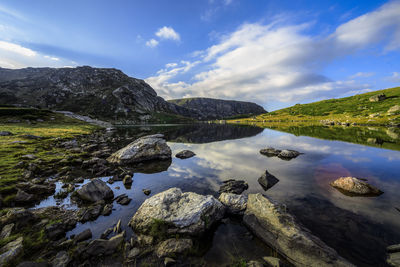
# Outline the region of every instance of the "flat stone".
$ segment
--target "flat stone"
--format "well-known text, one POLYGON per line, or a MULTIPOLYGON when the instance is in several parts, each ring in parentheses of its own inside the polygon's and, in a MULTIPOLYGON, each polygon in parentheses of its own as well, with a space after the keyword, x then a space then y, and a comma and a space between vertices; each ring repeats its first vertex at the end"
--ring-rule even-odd
POLYGON ((377 188, 358 178, 352 177, 342 177, 330 183, 331 186, 337 189, 342 193, 351 196, 379 196, 379 195, 383 194, 383 192, 377 188))
POLYGON ((167 145, 163 135, 161 134, 151 135, 142 137, 136 140, 127 146, 121 149, 114 153, 109 157, 107 159, 108 162, 116 164, 123 164, 136 163, 151 160, 159 159, 161 160, 166 159, 170 159, 172 153, 170 147, 167 145))
POLYGON ((318 238, 312 234, 309 230, 301 226, 295 221, 294 217, 287 213, 285 206, 279 204, 260 194, 248 194, 247 208, 243 218, 245 225, 262 240, 283 256, 290 262, 296 266, 354 266, 343 258, 339 256, 337 252, 328 246, 318 238))
POLYGON ((179 152, 175 155, 177 158, 184 159, 190 158, 196 155, 193 151, 188 150, 184 150, 179 152))
POLYGON ((160 243, 157 247, 155 251, 156 254, 159 258, 164 257, 171 255, 180 254, 191 249, 193 245, 193 243, 191 239, 180 239, 172 238, 164 241, 160 243))

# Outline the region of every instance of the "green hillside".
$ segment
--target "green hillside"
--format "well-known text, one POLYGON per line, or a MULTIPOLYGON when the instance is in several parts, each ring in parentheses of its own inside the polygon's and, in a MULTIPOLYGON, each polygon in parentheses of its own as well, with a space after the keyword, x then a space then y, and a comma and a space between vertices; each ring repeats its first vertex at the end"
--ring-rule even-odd
POLYGON ((284 122, 308 124, 320 124, 322 120, 324 123, 347 124, 389 125, 400 124, 400 87, 396 87, 343 98, 325 100, 307 104, 297 104, 291 107, 264 114, 254 117, 237 120, 231 120, 228 122, 237 123, 280 123, 284 122), (369 98, 384 94, 386 99, 374 102, 369 98), (387 112, 391 110, 393 112, 387 112))

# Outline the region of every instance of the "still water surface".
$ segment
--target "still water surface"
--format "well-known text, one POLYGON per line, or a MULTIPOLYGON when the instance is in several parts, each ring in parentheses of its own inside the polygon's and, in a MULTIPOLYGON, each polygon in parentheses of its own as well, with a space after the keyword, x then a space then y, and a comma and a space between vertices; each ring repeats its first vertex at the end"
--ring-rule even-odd
MULTIPOLYGON (((385 139, 381 131, 377 131, 375 141, 370 129, 364 128, 351 129, 352 133, 345 138, 346 142, 321 139, 327 137, 314 133, 326 132, 327 128, 312 130, 314 137, 303 136, 301 129, 286 132, 255 127, 224 125, 206 125, 126 127, 119 128, 116 132, 110 134, 128 137, 159 133, 164 133, 174 155, 181 150, 188 149, 196 153, 195 157, 183 160, 173 157, 172 161, 150 166, 134 174, 132 189, 126 189, 120 181, 110 185, 116 196, 125 193, 133 200, 127 207, 114 203, 114 209, 110 217, 101 216, 96 221, 77 226, 69 235, 78 233, 87 228, 91 228, 94 238, 98 238, 102 232, 122 219, 123 228, 132 234, 127 224, 134 213, 147 197, 143 194, 142 189, 150 189, 153 195, 172 187, 179 187, 183 190, 218 196, 217 192, 222 181, 229 179, 244 179, 250 186, 243 194, 262 193, 282 203, 286 204, 290 213, 294 214, 299 221, 325 242, 337 250, 341 256, 360 266, 385 266, 385 247, 400 242, 400 213, 396 208, 400 208, 400 152, 396 150, 396 136, 391 134, 389 146, 392 150, 384 148, 384 142, 376 141, 385 139), (369 179, 368 182, 385 192, 381 196, 371 198, 346 196, 329 186, 330 182, 342 176, 351 176, 369 179), (258 150, 269 146, 279 149, 293 149, 305 153, 296 158, 288 161, 273 157, 269 158, 260 154, 258 150), (266 170, 281 180, 266 192, 256 181, 266 170), (361 136, 365 137, 365 144, 358 144, 361 136), (355 143, 350 142, 353 133, 355 143)), ((222 224, 218 227, 204 260, 209 265, 217 266, 231 262, 233 257, 241 256, 247 260, 260 260, 262 256, 271 255, 271 250, 256 239, 240 223, 231 221, 222 224)), ((329 128, 329 139, 334 139, 335 128, 329 128)), ((49 198, 39 205, 47 206, 55 200, 49 198)), ((72 208, 75 206, 66 199, 62 205, 72 208)), ((338 129, 339 134, 344 130, 338 129)))

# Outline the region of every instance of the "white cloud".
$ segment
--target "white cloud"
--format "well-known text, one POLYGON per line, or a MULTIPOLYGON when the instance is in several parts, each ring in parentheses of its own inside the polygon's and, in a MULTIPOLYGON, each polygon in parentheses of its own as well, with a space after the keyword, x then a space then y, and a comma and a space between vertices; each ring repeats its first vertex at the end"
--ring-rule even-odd
POLYGON ((400 82, 400 72, 392 72, 392 75, 387 78, 388 81, 389 79, 389 81, 397 83, 400 82))
POLYGON ((11 68, 36 67, 62 67, 68 65, 76 66, 75 62, 64 60, 57 57, 42 54, 29 48, 24 47, 18 44, 13 43, 4 41, 0 41, 0 67, 11 68))
POLYGON ((150 40, 146 42, 146 46, 153 48, 157 46, 159 43, 158 41, 154 39, 150 39, 150 40))
MULTIPOLYGON (((190 68, 190 72, 185 74, 185 80, 180 80, 181 67, 159 71, 156 76, 146 79, 159 92, 161 96, 168 98, 198 96, 255 101, 262 104, 272 101, 289 102, 331 97, 344 94, 351 91, 367 90, 371 87, 367 84, 360 84, 352 80, 334 81, 325 76, 321 72, 326 65, 334 59, 348 55, 360 49, 366 48, 380 40, 385 42, 387 50, 389 44, 394 43, 400 35, 400 15, 400 2, 389 3, 376 10, 341 25, 331 34, 325 37, 321 36, 315 37, 307 33, 311 25, 307 24, 296 25, 280 24, 276 22, 266 25, 256 23, 243 25, 232 33, 225 36, 216 44, 203 51, 194 53, 196 65, 190 68), (191 75, 192 79, 186 79, 187 75, 191 75)), ((372 73, 358 73, 357 77, 372 75, 372 73)))
POLYGON ((165 26, 161 28, 154 34, 161 39, 167 39, 177 41, 181 40, 180 39, 180 35, 171 27, 169 27, 165 26))
POLYGON ((373 72, 359 72, 355 73, 356 74, 350 76, 351 79, 358 78, 365 78, 370 77, 375 75, 375 73, 373 72))

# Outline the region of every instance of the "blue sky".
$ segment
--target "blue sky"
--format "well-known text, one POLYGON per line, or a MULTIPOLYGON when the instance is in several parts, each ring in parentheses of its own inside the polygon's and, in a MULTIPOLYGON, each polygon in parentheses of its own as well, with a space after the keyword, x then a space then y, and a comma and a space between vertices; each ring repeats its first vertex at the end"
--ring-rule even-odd
POLYGON ((0 67, 17 68, 32 66, 45 66, 56 67, 85 65, 118 68, 130 76, 144 79, 163 97, 167 99, 198 96, 253 101, 262 105, 268 110, 334 97, 340 97, 400 85, 400 1, 267 1, 230 0, 166 1, 101 1, 1 0, 0 5, 0 67))

